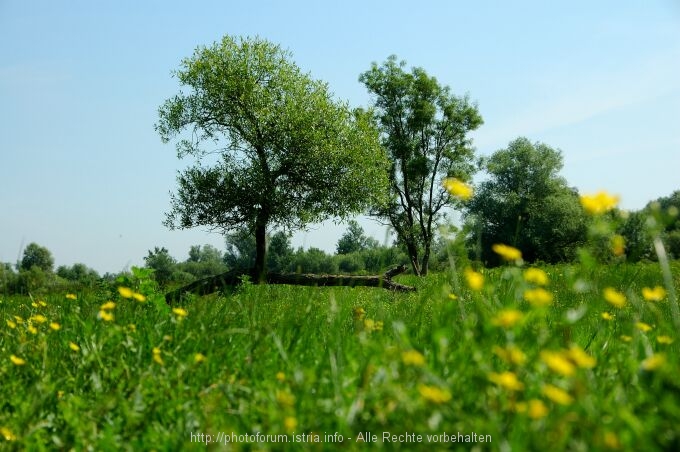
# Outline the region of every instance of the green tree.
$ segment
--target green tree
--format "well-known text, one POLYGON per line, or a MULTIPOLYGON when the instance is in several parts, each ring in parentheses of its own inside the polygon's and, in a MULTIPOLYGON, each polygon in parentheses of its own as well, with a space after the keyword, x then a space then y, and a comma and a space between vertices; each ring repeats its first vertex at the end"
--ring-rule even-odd
POLYGON ((365 235, 364 231, 357 221, 351 219, 348 224, 348 228, 338 241, 336 247, 336 254, 347 254, 371 248, 375 248, 379 245, 378 241, 371 237, 365 235))
POLYGON ((195 156, 200 162, 178 174, 178 193, 172 196, 171 205, 165 224, 171 228, 203 226, 228 232, 245 225, 255 235, 256 249, 254 271, 261 279, 265 273, 267 228, 277 226, 293 229, 334 216, 341 217, 364 210, 384 193, 386 159, 370 114, 361 110, 350 110, 346 103, 334 100, 326 84, 305 74, 291 61, 291 53, 261 38, 235 38, 227 36, 211 46, 198 48, 192 57, 184 60, 175 75, 188 91, 166 101, 159 111, 160 119, 156 126, 164 143, 182 133, 177 145, 178 157, 195 156), (216 153, 218 157, 212 166, 200 165, 216 153))
POLYGON ((442 187, 442 180, 446 177, 456 177, 462 180, 468 180, 474 171, 473 159, 474 152, 467 134, 482 125, 482 119, 476 106, 466 97, 458 97, 451 94, 449 87, 441 85, 421 68, 413 68, 409 73, 404 70, 405 62, 398 63, 396 56, 390 56, 382 66, 373 63, 371 69, 359 77, 374 97, 374 104, 384 144, 392 164, 388 172, 389 182, 389 202, 374 209, 372 214, 386 221, 395 229, 399 241, 407 250, 414 273, 423 275, 427 274, 432 242, 438 222, 442 219, 443 209, 456 203, 442 187))
POLYGON ((269 271, 276 272, 283 272, 289 269, 294 251, 290 243, 290 236, 282 231, 278 231, 269 238, 267 250, 267 264, 269 271))
POLYGON ((183 272, 190 274, 197 278, 207 277, 225 272, 227 268, 223 260, 224 256, 222 252, 213 246, 209 245, 200 246, 196 245, 190 247, 189 254, 189 258, 184 262, 178 264, 178 269, 183 272))
POLYGON ((513 246, 521 250, 525 260, 530 262, 539 260, 551 263, 574 259, 577 247, 585 241, 587 233, 587 221, 575 190, 567 186, 566 180, 558 175, 563 165, 561 152, 541 143, 532 144, 527 138, 518 138, 510 143, 507 148, 495 152, 484 164, 489 179, 481 183, 475 195, 466 207, 465 220, 472 223, 468 242, 485 264, 496 265, 500 263, 499 257, 491 250, 494 244, 501 243, 513 246))
POLYGON ((54 264, 54 259, 50 251, 45 247, 43 247, 35 243, 31 243, 25 248, 19 268, 22 270, 29 270, 34 266, 39 268, 44 272, 52 272, 54 264))
POLYGON ((172 276, 176 269, 176 260, 170 255, 168 250, 164 247, 160 248, 156 246, 153 251, 149 250, 147 255, 144 259, 146 267, 154 270, 153 274, 154 278, 160 287, 166 287, 172 279, 172 276))
POLYGON ((224 254, 224 263, 231 269, 248 269, 253 267, 256 256, 256 244, 255 239, 248 229, 241 227, 225 235, 225 240, 226 250, 224 254))
POLYGON ((97 281, 100 277, 96 270, 92 269, 81 263, 75 263, 70 267, 63 265, 58 267, 56 271, 56 275, 69 281, 84 284, 92 284, 97 281))

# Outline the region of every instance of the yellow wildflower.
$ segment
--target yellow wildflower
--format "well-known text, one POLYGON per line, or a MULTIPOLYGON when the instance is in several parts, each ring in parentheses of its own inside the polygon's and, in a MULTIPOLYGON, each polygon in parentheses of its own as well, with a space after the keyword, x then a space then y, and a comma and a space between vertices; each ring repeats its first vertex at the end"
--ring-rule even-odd
POLYGON ((79 345, 73 342, 69 342, 69 347, 72 351, 76 352, 80 351, 80 349, 79 345))
POLYGON ((513 391, 520 391, 524 389, 524 384, 520 381, 515 373, 507 371, 500 373, 491 372, 488 376, 488 380, 508 390, 513 391))
POLYGON ((627 301, 625 295, 621 293, 610 287, 606 287, 603 292, 603 295, 606 301, 612 305, 617 308, 621 308, 625 306, 627 301))
POLYGON ((574 374, 576 370, 576 367, 563 353, 545 350, 540 352, 540 358, 548 367, 552 371, 561 375, 570 376, 574 374))
POLYGON ((287 416, 284 420, 284 427, 286 431, 291 432, 295 431, 296 428, 298 424, 298 422, 296 418, 291 416, 287 416))
POLYGON ((538 399, 532 399, 528 401, 528 406, 527 413, 530 418, 535 419, 539 419, 545 417, 549 412, 548 408, 542 400, 538 399))
POLYGON ((524 299, 528 302, 535 307, 543 307, 547 306, 551 304, 553 300, 553 295, 549 292, 542 288, 535 288, 524 291, 524 299))
POLYGON ((449 299, 454 300, 458 299, 458 298, 455 294, 451 293, 449 293, 448 296, 449 299))
POLYGON ((657 342, 661 344, 671 344, 675 341, 669 336, 665 335, 661 335, 657 337, 657 342))
POLYGON ((625 238, 622 236, 617 234, 612 237, 611 242, 611 250, 615 256, 622 256, 625 252, 625 238))
POLYGON ((113 313, 104 310, 100 310, 98 314, 98 317, 102 320, 109 322, 113 321, 115 317, 114 317, 113 313))
POLYGON ((451 400, 452 396, 448 390, 439 388, 439 387, 422 384, 418 385, 418 390, 420 394, 424 399, 428 401, 436 404, 440 404, 445 403, 451 400))
POLYGON ((666 296, 666 291, 663 287, 659 286, 655 286, 654 288, 643 287, 642 292, 643 298, 648 301, 659 301, 663 300, 666 296))
POLYGON ((473 188, 469 185, 455 178, 450 177, 443 180, 443 184, 444 188, 453 196, 464 201, 470 200, 473 195, 473 188))
POLYGON ((419 352, 415 350, 409 350, 402 352, 402 362, 406 365, 410 365, 418 367, 421 367, 425 365, 425 359, 423 355, 419 352))
POLYGON ((648 324, 643 322, 636 322, 635 325, 635 327, 639 330, 643 332, 649 332, 652 328, 653 327, 648 324))
POLYGON ((22 317, 18 316, 15 315, 14 317, 16 321, 17 324, 22 324, 24 323, 24 319, 22 317))
POLYGON ((132 332, 136 332, 136 325, 132 324, 128 324, 127 327, 128 331, 132 332))
POLYGON ((621 444, 616 434, 610 431, 606 431, 603 437, 603 441, 606 447, 610 449, 616 450, 621 448, 621 444))
POLYGON ((475 291, 479 291, 482 289, 484 282, 484 278, 482 274, 471 269, 467 268, 464 273, 467 283, 470 288, 475 291))
POLYGON ((177 317, 182 318, 186 317, 188 314, 188 313, 185 309, 181 308, 173 308, 172 311, 177 317))
POLYGON ((601 318, 605 320, 609 321, 613 320, 614 316, 608 312, 602 312, 601 314, 601 318))
POLYGON ((512 364, 521 365, 526 362, 526 355, 517 347, 513 345, 509 345, 508 347, 504 348, 498 346, 494 346, 492 351, 503 360, 508 363, 512 364))
POLYGON ((196 353, 194 356, 194 363, 198 364, 206 360, 207 359, 206 356, 201 353, 196 353))
POLYGON ((130 288, 124 287, 118 287, 118 291, 121 296, 125 298, 130 298, 133 296, 133 292, 130 288))
POLYGON ((116 307, 116 303, 112 301, 109 301, 101 305, 100 309, 103 310, 112 310, 116 307))
POLYGON ((9 442, 14 441, 18 440, 17 439, 16 435, 13 434, 12 431, 5 427, 0 427, 0 436, 5 439, 4 440, 9 442))
POLYGON ((632 337, 627 335, 622 335, 621 334, 620 339, 625 342, 630 342, 632 339, 632 337))
POLYGON ((65 298, 72 300, 76 300, 77 298, 77 296, 75 294, 71 293, 67 293, 65 296, 65 298))
POLYGON ((525 281, 539 285, 544 285, 542 286, 548 285, 549 281, 547 274, 543 270, 538 268, 533 267, 525 270, 523 274, 525 281))
POLYGON ((502 257, 505 261, 517 261, 522 259, 522 255, 521 251, 511 246, 503 244, 494 244, 492 247, 493 251, 502 257))
POLYGON ((551 400, 556 403, 563 405, 569 405, 573 402, 573 398, 569 393, 562 389, 553 385, 548 384, 542 387, 542 393, 551 400))
POLYGON ((654 371, 664 366, 666 362, 666 356, 662 353, 658 353, 651 356, 642 361, 641 366, 643 370, 650 371, 654 371))
POLYGON ((566 353, 567 357, 577 366, 581 368, 591 368, 595 366, 597 362, 595 358, 589 355, 582 349, 576 345, 572 345, 566 353))
POLYGON ((37 303, 40 307, 47 307, 47 303, 46 302, 42 300, 38 300, 37 303))
POLYGON ((358 320, 362 320, 365 316, 366 313, 363 307, 357 307, 353 309, 353 315, 354 319, 358 320))
POLYGON ((581 204, 586 212, 592 215, 600 215, 611 210, 617 206, 620 198, 617 196, 611 195, 604 191, 600 191, 594 195, 581 195, 580 200, 581 204))
POLYGON ((369 332, 378 331, 382 331, 383 327, 383 322, 381 321, 376 321, 372 319, 364 319, 363 324, 365 331, 369 332))
POLYGON ((27 328, 28 332, 34 335, 35 335, 39 332, 38 331, 36 327, 32 325, 28 325, 27 328))
POLYGON ((523 313, 517 310, 513 309, 506 309, 499 312, 491 321, 493 325, 508 328, 512 327, 523 319, 523 313))
POLYGON ((6 321, 7 326, 12 329, 16 328, 17 324, 13 321, 8 319, 6 321))
POLYGON ((13 354, 10 356, 10 360, 14 365, 18 366, 22 366, 26 364, 26 362, 25 360, 13 354))
POLYGON ((280 371, 276 373, 276 379, 280 382, 284 382, 286 378, 286 376, 284 372, 280 371))
POLYGON ((164 363, 161 354, 161 349, 157 347, 153 347, 152 351, 152 355, 153 361, 162 366, 164 363))
POLYGON ((29 321, 34 322, 40 324, 47 322, 47 318, 44 316, 40 314, 38 314, 29 318, 29 321))
POLYGON ((276 392, 276 399, 279 404, 283 406, 287 406, 290 407, 294 405, 295 401, 295 397, 289 392, 282 390, 280 390, 276 392))
POLYGON ((143 302, 146 301, 146 297, 142 294, 135 292, 133 293, 132 294, 132 298, 139 302, 143 302))
POLYGON ((51 322, 49 326, 52 330, 57 331, 61 329, 61 325, 59 323, 55 322, 51 322))

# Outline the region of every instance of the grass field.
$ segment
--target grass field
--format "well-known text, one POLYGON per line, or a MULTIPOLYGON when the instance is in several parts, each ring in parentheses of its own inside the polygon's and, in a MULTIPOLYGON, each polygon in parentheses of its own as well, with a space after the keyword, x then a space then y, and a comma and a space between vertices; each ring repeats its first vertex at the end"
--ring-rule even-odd
MULTIPOLYGON (((680 444, 680 357, 675 294, 656 263, 630 265, 546 266, 534 272, 512 265, 490 271, 435 274, 421 280, 404 275, 400 281, 417 285, 417 293, 397 294, 379 289, 245 285, 232 293, 188 300, 178 309, 168 307, 143 272, 112 287, 86 293, 54 294, 42 298, 2 297, 0 304, 0 447, 4 449, 147 450, 205 449, 224 450, 367 450, 434 450, 459 447, 465 450, 679 450, 680 444)), ((676 288, 680 280, 680 262, 670 263, 676 288)))

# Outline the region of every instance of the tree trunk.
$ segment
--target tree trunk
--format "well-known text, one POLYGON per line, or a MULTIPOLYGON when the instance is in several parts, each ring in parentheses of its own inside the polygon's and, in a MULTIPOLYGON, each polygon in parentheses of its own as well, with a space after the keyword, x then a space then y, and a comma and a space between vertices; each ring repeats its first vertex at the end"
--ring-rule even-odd
MULTIPOLYGON (((291 274, 267 273, 264 282, 271 284, 282 284, 312 286, 351 286, 378 287, 390 290, 404 292, 416 291, 415 287, 405 285, 392 281, 392 277, 407 270, 403 265, 389 270, 382 275, 366 276, 337 275, 291 274)), ((165 297, 168 304, 178 300, 186 293, 201 295, 212 293, 222 288, 240 284, 244 275, 254 277, 255 271, 233 270, 222 274, 195 281, 174 291, 167 293, 165 297)))
POLYGON ((266 227, 267 223, 266 214, 260 213, 257 218, 255 228, 256 252, 253 279, 254 282, 259 283, 266 280, 266 227))
POLYGON ((428 272, 429 266, 429 261, 431 249, 430 243, 429 242, 425 244, 425 247, 422 260, 422 262, 420 268, 420 276, 426 276, 428 272))

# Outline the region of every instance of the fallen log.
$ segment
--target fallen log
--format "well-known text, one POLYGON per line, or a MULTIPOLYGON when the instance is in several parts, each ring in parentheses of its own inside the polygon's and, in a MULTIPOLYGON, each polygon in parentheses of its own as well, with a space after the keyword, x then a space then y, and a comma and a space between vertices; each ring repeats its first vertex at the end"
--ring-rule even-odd
MULTIPOLYGON (((377 287, 389 290, 404 292, 415 291, 415 287, 405 285, 392 281, 393 277, 406 271, 406 267, 402 265, 388 270, 382 275, 365 276, 285 273, 267 273, 264 282, 268 284, 279 284, 313 286, 324 286, 377 287)), ((212 293, 220 289, 241 284, 245 275, 252 280, 256 279, 251 270, 232 270, 228 272, 195 281, 166 294, 165 299, 168 304, 179 300, 185 294, 190 293, 198 295, 204 295, 212 293)))

